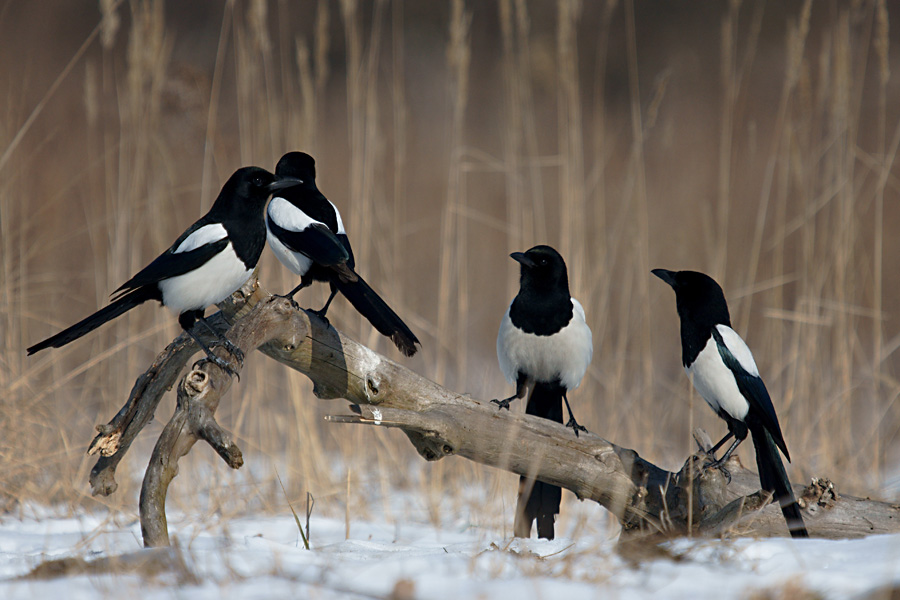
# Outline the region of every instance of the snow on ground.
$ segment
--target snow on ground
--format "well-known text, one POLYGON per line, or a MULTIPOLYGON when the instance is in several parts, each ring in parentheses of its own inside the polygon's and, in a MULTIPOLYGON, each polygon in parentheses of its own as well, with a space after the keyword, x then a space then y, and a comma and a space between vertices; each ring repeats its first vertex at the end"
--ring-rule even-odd
MULTIPOLYGON (((232 598, 453 598, 579 599, 584 598, 745 598, 762 591, 776 598, 793 598, 806 589, 828 598, 867 597, 877 590, 900 583, 900 535, 876 536, 861 540, 839 541, 778 539, 718 541, 679 540, 667 546, 668 554, 631 563, 615 553, 615 537, 606 526, 587 527, 574 538, 564 536, 553 541, 509 539, 501 533, 450 516, 437 527, 416 510, 408 510, 409 520, 399 524, 351 520, 350 537, 346 540, 344 519, 312 516, 310 551, 303 547, 292 515, 246 516, 228 519, 199 519, 194 515, 170 515, 169 531, 177 541, 185 570, 142 575, 120 569, 39 579, 21 578, 47 560, 75 557, 100 564, 109 557, 127 557, 143 553, 139 523, 98 513, 64 517, 40 507, 26 507, 16 516, 0 516, 0 598, 121 599, 189 598, 193 600, 232 598)), ((568 503, 577 510, 597 510, 586 503, 568 503)))

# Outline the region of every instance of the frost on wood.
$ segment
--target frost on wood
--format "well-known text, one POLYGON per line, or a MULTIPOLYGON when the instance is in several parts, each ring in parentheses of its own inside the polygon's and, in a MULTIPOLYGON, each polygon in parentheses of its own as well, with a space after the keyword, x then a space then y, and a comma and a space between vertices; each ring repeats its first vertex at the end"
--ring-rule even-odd
MULTIPOLYGON (((347 337, 318 318, 293 308, 286 299, 269 296, 250 284, 223 305, 219 323, 234 322, 227 336, 252 360, 252 348, 310 377, 317 398, 345 398, 351 402, 349 414, 329 416, 328 421, 402 429, 421 456, 430 461, 453 455, 564 487, 583 499, 596 501, 617 517, 626 535, 674 536, 687 534, 715 536, 726 534, 769 536, 788 534, 781 512, 759 488, 759 478, 734 458, 726 465, 732 477, 729 483, 720 470, 702 470, 709 438, 698 435, 699 453, 688 458, 678 472, 668 472, 641 458, 635 451, 620 447, 593 434, 575 435, 561 424, 509 411, 498 411, 495 405, 448 390, 347 337)), ((232 379, 216 366, 203 362, 199 369, 190 371, 179 384, 177 411, 161 435, 146 475, 141 497, 141 516, 146 546, 168 544, 164 507, 166 488, 174 475, 176 462, 199 438, 209 442, 232 468, 241 466, 240 452, 212 418, 222 394, 228 390, 232 379)), ((92 493, 108 494, 115 490, 114 469, 136 434, 151 417, 163 392, 172 385, 196 347, 182 335, 165 350, 137 382, 128 402, 110 423, 102 427, 90 450, 102 454, 91 474, 92 493)), ((841 496, 827 479, 816 479, 810 486, 794 485, 811 535, 834 539, 900 531, 900 512, 896 506, 877 501, 841 496)))

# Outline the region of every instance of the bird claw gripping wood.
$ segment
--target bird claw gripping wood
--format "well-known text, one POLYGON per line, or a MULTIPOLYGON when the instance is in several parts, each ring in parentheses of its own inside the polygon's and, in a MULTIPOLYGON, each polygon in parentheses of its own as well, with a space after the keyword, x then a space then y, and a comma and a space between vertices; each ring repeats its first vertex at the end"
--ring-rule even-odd
POLYGON ((510 410, 510 401, 517 399, 515 396, 514 397, 508 398, 501 400, 496 399, 492 399, 491 402, 498 405, 498 410, 505 408, 505 409, 510 410))
POLYGON ((209 346, 214 347, 223 347, 233 356, 242 368, 245 356, 244 352, 227 338, 222 338, 224 339, 215 341, 209 346))
POLYGON ((732 479, 730 471, 725 466, 725 464, 731 457, 723 457, 724 459, 709 460, 703 464, 702 469, 704 471, 710 469, 718 469, 724 476, 726 478, 727 484, 731 484, 732 479))
POLYGON ((210 362, 218 366, 231 376, 235 377, 239 383, 240 377, 238 371, 233 368, 229 362, 215 355, 211 354, 210 355, 198 362, 210 362))
POLYGON ((577 422, 571 415, 569 421, 564 425, 568 428, 571 427, 575 433, 576 437, 579 437, 579 431, 582 431, 586 433, 589 433, 587 429, 579 424, 577 422))

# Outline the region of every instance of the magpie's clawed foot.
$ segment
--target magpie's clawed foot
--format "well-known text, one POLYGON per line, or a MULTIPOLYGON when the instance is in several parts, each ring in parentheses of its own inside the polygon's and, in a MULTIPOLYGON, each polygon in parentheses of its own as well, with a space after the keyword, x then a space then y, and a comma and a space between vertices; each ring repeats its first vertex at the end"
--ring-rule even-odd
POLYGON ((712 460, 704 463, 703 468, 704 471, 708 469, 716 469, 720 470, 726 479, 728 485, 732 482, 732 478, 730 472, 724 465, 726 461, 720 460, 712 460))
POLYGON ((584 427, 578 424, 574 417, 570 416, 569 421, 564 425, 568 428, 571 427, 575 433, 576 437, 579 437, 579 431, 582 431, 588 434, 588 430, 584 427))
POLYGON ((505 399, 501 400, 496 399, 492 399, 491 402, 497 404, 499 410, 504 408, 508 410, 510 409, 510 398, 505 399))
MULTIPOLYGON (((237 380, 240 381, 240 377, 238 371, 233 368, 231 364, 227 361, 213 354, 208 354, 204 361, 210 362, 218 366, 231 376, 236 377, 237 380)), ((241 351, 238 349, 239 353, 241 351)))
POLYGON ((225 338, 215 341, 211 345, 212 348, 217 346, 224 347, 236 360, 240 366, 243 366, 245 356, 243 351, 229 340, 225 338))

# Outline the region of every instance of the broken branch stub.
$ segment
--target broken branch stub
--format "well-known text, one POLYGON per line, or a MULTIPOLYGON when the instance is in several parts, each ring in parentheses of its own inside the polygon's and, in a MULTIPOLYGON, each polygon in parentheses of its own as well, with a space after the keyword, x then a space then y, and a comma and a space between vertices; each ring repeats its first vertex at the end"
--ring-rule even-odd
MULTIPOLYGON (((239 468, 244 463, 241 452, 229 435, 215 420, 214 416, 222 396, 231 386, 232 378, 226 371, 209 361, 202 360, 182 380, 178 388, 176 409, 172 417, 164 428, 153 451, 142 485, 140 500, 141 527, 145 546, 151 547, 169 545, 165 504, 169 484, 177 473, 177 462, 200 440, 205 440, 230 467, 239 468)), ((306 327, 288 301, 282 298, 270 297, 237 322, 228 333, 228 339, 248 356, 253 349, 268 341, 285 348, 298 343, 305 335, 306 327)), ((225 349, 218 347, 213 351, 224 360, 231 360, 236 372, 241 369, 225 349)))

